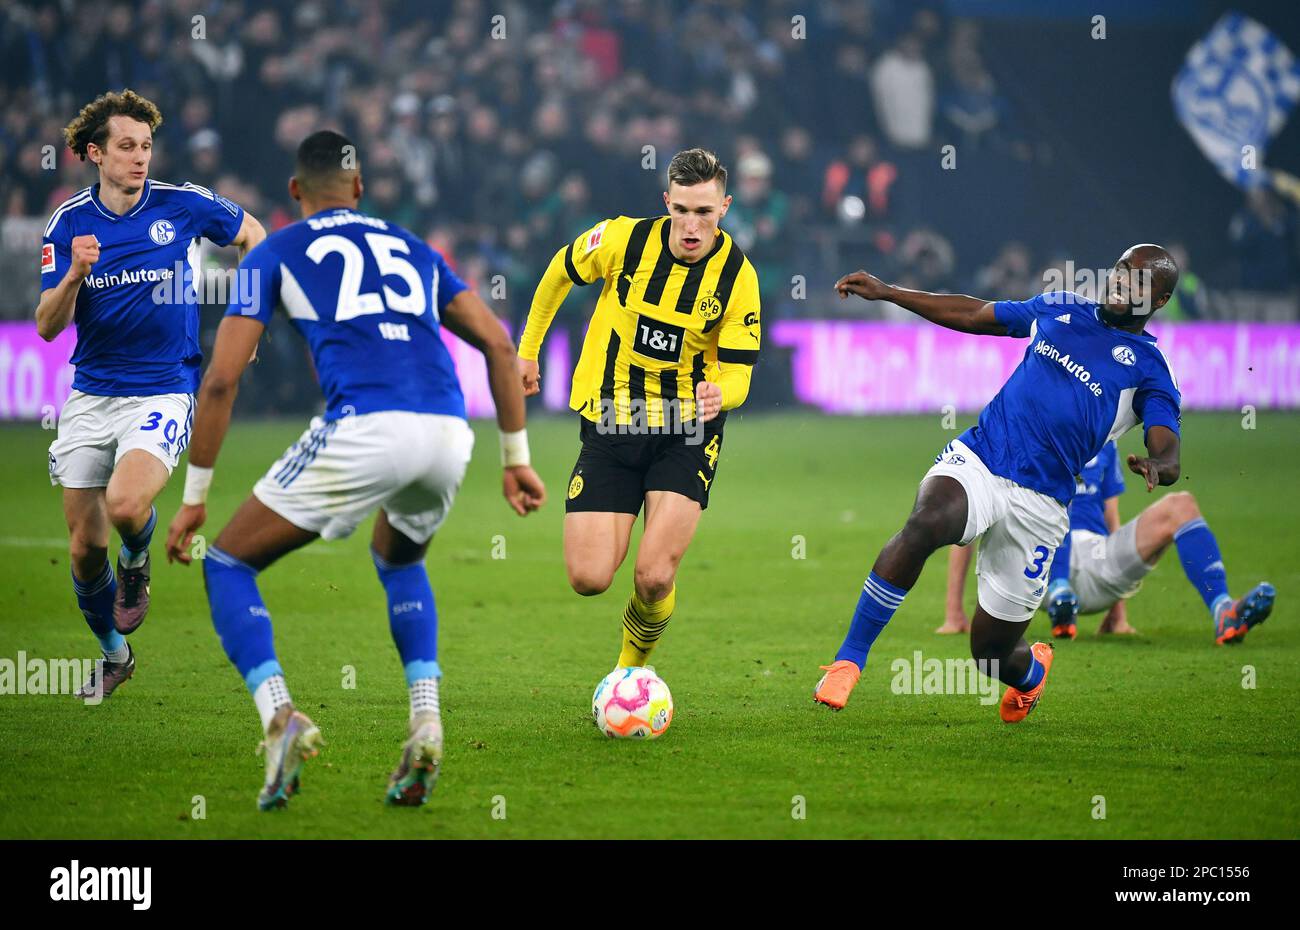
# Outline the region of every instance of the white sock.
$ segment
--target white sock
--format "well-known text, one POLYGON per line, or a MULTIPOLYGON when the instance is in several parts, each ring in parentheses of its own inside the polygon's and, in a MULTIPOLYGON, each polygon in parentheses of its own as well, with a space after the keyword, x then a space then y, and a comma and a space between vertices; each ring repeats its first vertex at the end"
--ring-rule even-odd
POLYGON ((268 732, 270 723, 276 712, 282 707, 291 703, 290 697, 285 679, 282 675, 272 675, 266 679, 255 689, 253 696, 262 724, 264 732, 268 732))
POLYGON ((119 558, 122 568, 138 568, 142 566, 147 558, 149 552, 148 547, 132 555, 125 545, 120 549, 119 558))
POLYGON ((411 684, 409 689, 410 699, 410 714, 411 720, 421 714, 432 713, 436 715, 440 714, 439 679, 431 677, 418 679, 411 684))
POLYGON ((130 655, 130 649, 124 639, 121 645, 117 650, 101 650, 103 654, 105 661, 118 664, 126 662, 130 655))

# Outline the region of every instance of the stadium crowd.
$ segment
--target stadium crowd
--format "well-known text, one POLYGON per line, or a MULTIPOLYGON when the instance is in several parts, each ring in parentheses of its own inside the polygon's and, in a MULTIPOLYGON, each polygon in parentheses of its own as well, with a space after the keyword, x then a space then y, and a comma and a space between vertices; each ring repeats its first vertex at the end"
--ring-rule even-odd
MULTIPOLYGON (((932 160, 939 139, 1029 165, 1051 150, 1027 128, 986 64, 978 23, 945 18, 939 4, 817 0, 805 21, 782 3, 569 0, 550 4, 472 0, 301 0, 254 3, 189 0, 104 3, 66 0, 0 4, 0 88, 6 101, 0 125, 0 216, 42 216, 89 180, 89 172, 62 147, 60 131, 77 107, 108 88, 130 87, 158 102, 165 116, 151 170, 154 177, 201 183, 244 205, 273 229, 297 218, 285 186, 293 149, 310 130, 330 124, 352 135, 361 148, 367 190, 363 206, 425 235, 480 287, 501 273, 512 297, 501 309, 518 317, 554 248, 608 214, 654 212, 668 158, 680 147, 708 141, 731 167, 735 200, 725 225, 760 268, 769 303, 788 315, 811 306, 788 300, 792 275, 807 268, 819 287, 868 259, 883 273, 915 286, 1023 296, 1042 290, 1043 270, 1061 257, 1017 241, 988 243, 988 254, 965 255, 926 219, 923 200, 906 183, 921 158, 932 160)), ((1283 289, 1296 282, 1295 211, 1262 193, 1233 223, 1231 242, 1248 243, 1262 279, 1283 289)), ((1204 300, 1189 292, 1179 303, 1187 317, 1204 312, 1204 300)))

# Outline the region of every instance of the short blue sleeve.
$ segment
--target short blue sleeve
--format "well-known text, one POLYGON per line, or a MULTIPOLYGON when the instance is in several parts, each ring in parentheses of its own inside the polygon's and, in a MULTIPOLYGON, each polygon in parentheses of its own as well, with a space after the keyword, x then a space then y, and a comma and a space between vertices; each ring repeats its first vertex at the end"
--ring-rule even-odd
POLYGON ((236 283, 225 315, 251 317, 267 325, 280 300, 281 274, 281 262, 267 239, 247 254, 238 267, 236 283))
POLYGON ((1112 440, 1103 452, 1107 460, 1104 467, 1101 484, 1101 496, 1104 501, 1125 492, 1125 481, 1121 469, 1117 446, 1112 440))
POLYGON ((45 290, 55 287, 60 283, 70 267, 70 240, 66 234, 66 224, 59 224, 43 239, 41 257, 41 289, 45 290))
POLYGON ((1134 395, 1133 409, 1144 425, 1144 433, 1154 426, 1164 426, 1180 435, 1181 413, 1181 396, 1167 363, 1162 356, 1149 366, 1146 377, 1134 395))
POLYGON ((995 320, 1007 327, 1007 336, 1020 338, 1029 336, 1035 318, 1045 310, 1043 295, 1039 294, 1027 301, 997 301, 994 305, 995 320))
POLYGON ((434 299, 440 317, 449 303, 460 293, 468 289, 464 281, 449 267, 444 258, 437 250, 430 249, 436 277, 434 283, 435 292, 434 299))
POLYGON ((190 209, 201 235, 219 246, 227 246, 235 239, 242 225, 244 214, 243 208, 229 200, 205 189, 197 189, 195 194, 191 199, 190 209))

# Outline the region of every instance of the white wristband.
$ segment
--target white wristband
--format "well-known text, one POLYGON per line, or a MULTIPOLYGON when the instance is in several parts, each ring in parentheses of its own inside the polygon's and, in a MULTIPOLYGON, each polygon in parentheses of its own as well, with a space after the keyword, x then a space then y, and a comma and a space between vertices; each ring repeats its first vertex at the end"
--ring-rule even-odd
POLYGON ((200 505, 205 504, 209 489, 212 482, 214 470, 210 468, 199 467, 188 463, 182 501, 183 505, 200 505))
POLYGON ((513 432, 500 432, 500 442, 502 467, 530 466, 530 454, 526 428, 513 432))

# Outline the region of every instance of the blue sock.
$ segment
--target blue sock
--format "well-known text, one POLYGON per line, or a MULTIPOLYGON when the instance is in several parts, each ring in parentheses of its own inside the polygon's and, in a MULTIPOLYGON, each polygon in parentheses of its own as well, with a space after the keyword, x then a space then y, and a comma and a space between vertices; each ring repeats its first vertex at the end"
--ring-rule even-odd
POLYGON ((1069 588, 1071 549, 1071 534, 1068 530, 1064 535, 1063 540, 1057 548, 1049 571, 1048 592, 1049 600, 1060 588, 1069 588))
POLYGON ((271 620, 256 584, 256 570, 214 546, 209 548, 203 564, 205 582, 213 623, 226 654, 244 679, 250 693, 256 692, 258 686, 269 677, 283 674, 274 651, 271 620))
POLYGON ((902 602, 907 591, 897 587, 872 572, 866 581, 853 616, 848 634, 835 657, 836 661, 847 659, 853 661, 861 668, 865 667, 869 649, 902 602))
POLYGON ((403 565, 391 564, 372 550, 372 557, 381 583, 386 590, 389 612, 390 630, 404 668, 408 686, 421 679, 442 677, 437 658, 437 614, 435 601, 423 560, 403 565))
POLYGON ((1021 681, 1015 684, 1014 687, 1023 692, 1029 691, 1036 687, 1042 681, 1045 674, 1045 668, 1031 652, 1031 664, 1021 681))
POLYGON ((125 644, 124 637, 116 630, 113 620, 113 607, 117 588, 116 581, 111 564, 107 560, 96 578, 88 582, 80 582, 73 573, 72 581, 78 604, 88 625, 98 640, 104 654, 117 653, 125 644))
POLYGON ((1216 539, 1203 518, 1197 517, 1185 523, 1174 533, 1174 541, 1185 573, 1189 581, 1201 596, 1213 615, 1217 602, 1228 597, 1226 571, 1216 539))
POLYGON ((122 534, 122 544, 120 556, 123 566, 134 567, 143 562, 144 557, 147 553, 157 521, 157 508, 152 506, 150 516, 145 526, 136 534, 132 535, 122 534))

